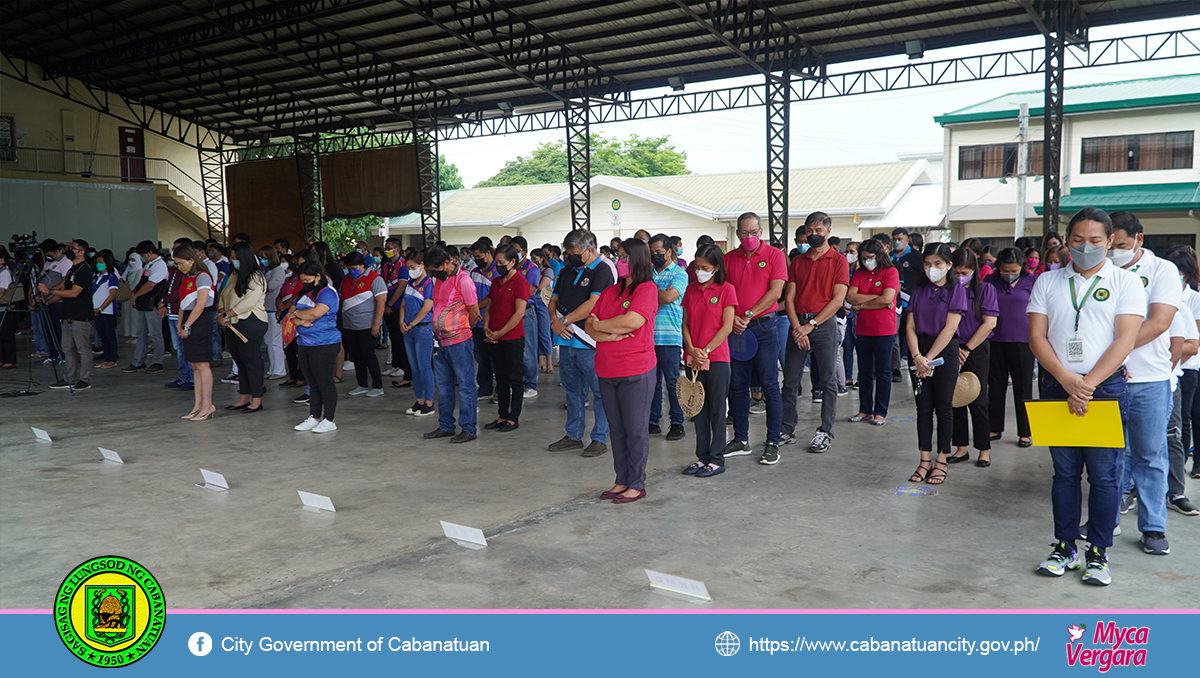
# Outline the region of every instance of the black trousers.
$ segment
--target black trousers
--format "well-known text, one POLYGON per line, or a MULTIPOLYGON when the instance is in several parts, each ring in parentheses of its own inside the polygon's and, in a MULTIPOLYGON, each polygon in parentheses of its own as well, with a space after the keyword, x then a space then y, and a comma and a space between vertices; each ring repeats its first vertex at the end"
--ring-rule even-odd
POLYGON ((472 331, 475 358, 477 363, 476 377, 477 393, 479 397, 491 396, 494 392, 494 381, 495 371, 488 343, 485 340, 485 335, 482 327, 474 327, 472 331))
MULTIPOLYGON (((354 363, 356 380, 360 387, 368 387, 367 378, 371 379, 370 388, 377 389, 382 389, 383 385, 381 370, 378 359, 375 353, 376 337, 372 336, 370 328, 358 330, 342 328, 343 343, 349 360, 354 363)), ((401 337, 401 344, 403 335, 399 334, 395 335, 401 337)))
POLYGON ((1002 342, 990 341, 989 391, 989 417, 992 431, 999 433, 1004 432, 1006 402, 1009 378, 1011 378, 1014 403, 1019 437, 1031 437, 1031 432, 1024 402, 1032 398, 1033 369, 1035 360, 1028 343, 1020 342, 1002 342))
POLYGON ((302 372, 309 387, 310 398, 309 402, 310 408, 309 413, 313 418, 333 421, 337 403, 337 393, 334 380, 335 364, 341 347, 340 343, 313 346, 299 346, 298 355, 302 372))
POLYGON ((411 367, 407 356, 400 325, 402 317, 401 309, 392 309, 390 313, 385 313, 384 321, 388 329, 391 355, 391 368, 399 367, 403 372, 403 380, 411 380, 411 367))
POLYGON ((524 364, 523 360, 526 337, 501 341, 486 344, 497 381, 496 390, 499 406, 499 418, 518 422, 522 410, 524 387, 524 364))
MULTIPOLYGON (((696 455, 699 463, 723 466, 727 432, 727 410, 726 403, 731 383, 731 364, 727 362, 710 362, 708 370, 700 371, 696 379, 704 386, 705 394, 704 405, 694 418, 696 437, 696 455)), ((687 367, 687 376, 692 377, 692 369, 687 367)))
POLYGON ((937 356, 929 356, 927 352, 935 342, 936 337, 928 335, 918 335, 918 345, 922 354, 931 359, 942 357, 946 363, 935 368, 930 376, 920 380, 921 390, 916 395, 918 444, 920 451, 934 451, 938 454, 950 455, 954 427, 952 402, 957 380, 959 363, 958 356, 958 343, 956 338, 937 356), (933 449, 934 417, 935 413, 937 417, 937 449, 933 449))
POLYGON ((18 313, 15 308, 11 307, 6 311, 0 308, 0 364, 16 364, 17 360, 16 340, 17 318, 18 313))
POLYGON ((230 331, 226 342, 227 348, 238 367, 239 395, 249 395, 253 398, 262 398, 264 389, 264 364, 262 354, 264 337, 268 328, 268 323, 252 315, 232 325, 248 340, 244 342, 230 331))
POLYGON ((974 446, 978 451, 990 450, 989 381, 990 358, 989 353, 989 341, 985 340, 974 351, 970 352, 960 371, 972 372, 978 377, 981 387, 979 396, 967 406, 954 409, 953 446, 967 447, 973 434, 974 446))
POLYGON ((288 376, 291 381, 304 381, 304 376, 300 368, 298 353, 299 344, 294 338, 293 341, 284 347, 284 352, 288 367, 288 376))

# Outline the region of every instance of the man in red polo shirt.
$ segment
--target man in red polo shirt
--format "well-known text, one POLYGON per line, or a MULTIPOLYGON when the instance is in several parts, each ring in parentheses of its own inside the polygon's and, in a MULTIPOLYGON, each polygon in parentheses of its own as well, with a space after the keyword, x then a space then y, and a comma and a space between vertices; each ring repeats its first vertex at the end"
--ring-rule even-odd
POLYGON ((759 217, 752 211, 738 217, 736 234, 741 245, 725 255, 728 282, 734 287, 739 302, 734 321, 733 334, 754 333, 758 347, 755 356, 748 360, 731 359, 731 410, 735 433, 725 449, 725 457, 749 455, 751 450, 748 440, 751 372, 759 374, 766 403, 767 439, 762 459, 778 459, 782 408, 777 362, 779 347, 775 334, 776 323, 782 321, 774 314, 787 277, 787 266, 784 254, 765 240, 759 217))
POLYGON ((794 258, 791 263, 785 300, 791 331, 785 356, 782 427, 783 435, 794 437, 797 420, 796 395, 809 353, 814 354, 814 362, 822 366, 820 388, 824 394, 821 410, 821 424, 808 448, 809 452, 819 453, 829 450, 836 411, 838 391, 834 367, 837 359, 838 338, 835 315, 843 304, 849 285, 849 272, 847 259, 828 243, 831 225, 830 217, 822 212, 813 212, 806 219, 808 251, 794 258))

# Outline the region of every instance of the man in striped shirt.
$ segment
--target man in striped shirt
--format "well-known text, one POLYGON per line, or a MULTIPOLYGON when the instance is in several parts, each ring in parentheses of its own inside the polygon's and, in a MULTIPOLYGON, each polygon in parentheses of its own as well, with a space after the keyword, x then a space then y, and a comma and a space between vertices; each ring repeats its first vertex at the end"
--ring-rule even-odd
POLYGON ((658 290, 659 307, 655 319, 654 334, 657 369, 655 379, 655 394, 652 402, 649 421, 649 431, 653 434, 661 433, 662 396, 664 380, 669 401, 669 428, 666 440, 678 440, 684 437, 684 417, 676 392, 676 383, 679 376, 682 348, 682 299, 688 284, 688 276, 685 270, 676 263, 677 256, 671 237, 664 234, 651 236, 649 243, 653 268, 653 277, 658 290))

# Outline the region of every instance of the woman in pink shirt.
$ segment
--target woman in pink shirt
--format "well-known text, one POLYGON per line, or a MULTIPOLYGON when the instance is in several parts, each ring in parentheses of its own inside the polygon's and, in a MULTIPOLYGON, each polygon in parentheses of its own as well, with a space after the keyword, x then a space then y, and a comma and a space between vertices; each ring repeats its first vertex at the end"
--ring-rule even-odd
POLYGON ((609 425, 616 477, 613 488, 601 494, 602 499, 613 499, 614 503, 631 503, 645 496, 645 468, 648 456, 650 404, 653 396, 657 360, 654 348, 654 320, 658 310, 658 289, 653 280, 649 247, 644 241, 634 238, 621 242, 617 264, 618 282, 602 292, 585 324, 585 330, 596 342, 595 370, 599 380, 602 402, 609 425))

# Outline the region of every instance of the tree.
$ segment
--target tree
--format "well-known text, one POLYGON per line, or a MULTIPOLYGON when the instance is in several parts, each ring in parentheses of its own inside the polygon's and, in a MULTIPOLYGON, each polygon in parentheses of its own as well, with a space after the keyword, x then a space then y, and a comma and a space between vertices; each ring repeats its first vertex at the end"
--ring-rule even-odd
MULTIPOLYGON (((669 137, 640 137, 632 134, 627 140, 611 139, 593 133, 590 137, 590 176, 603 175, 633 177, 671 176, 691 173, 686 167, 686 153, 678 151, 669 142, 669 137)), ((565 140, 552 143, 543 143, 527 157, 521 156, 509 162, 496 174, 475 187, 509 186, 551 183, 564 183, 568 181, 568 166, 565 140)))
POLYGON ((464 185, 459 173, 457 166, 448 162, 444 156, 439 156, 439 178, 438 182, 439 190, 445 191, 463 189, 464 185))
POLYGON ((335 218, 325 220, 322 225, 322 238, 335 253, 346 252, 354 248, 356 243, 378 233, 379 228, 385 221, 383 217, 368 215, 363 217, 351 219, 335 218))

